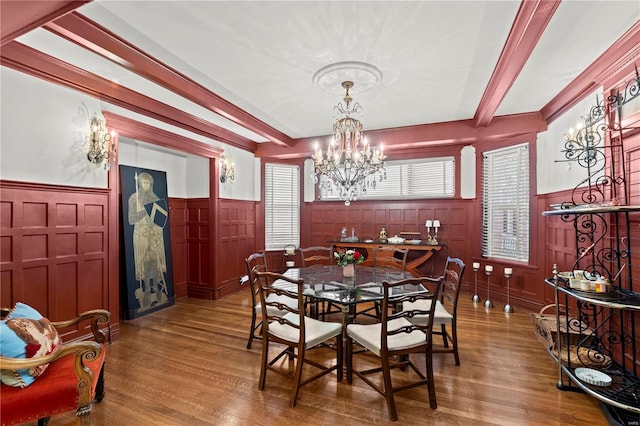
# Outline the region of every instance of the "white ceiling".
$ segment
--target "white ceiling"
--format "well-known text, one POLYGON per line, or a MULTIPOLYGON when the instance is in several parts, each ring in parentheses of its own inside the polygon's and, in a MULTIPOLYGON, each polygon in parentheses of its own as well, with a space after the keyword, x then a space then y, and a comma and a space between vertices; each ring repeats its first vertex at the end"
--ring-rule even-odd
MULTIPOLYGON (((97 0, 76 9, 80 13, 293 139, 327 135, 331 129, 332 108, 342 97, 340 86, 333 95, 313 85, 312 76, 322 67, 340 61, 358 61, 370 63, 380 69, 383 75, 380 85, 360 94, 356 83, 351 95, 364 107, 363 126, 368 130, 461 120, 473 118, 508 36, 521 1, 125 1, 103 1, 97 0)), ((564 0, 559 6, 528 61, 496 111, 496 116, 538 111, 640 19, 640 1, 588 1, 564 0)), ((105 59, 43 29, 36 29, 20 37, 18 41, 221 126, 259 143, 266 139, 105 59)))

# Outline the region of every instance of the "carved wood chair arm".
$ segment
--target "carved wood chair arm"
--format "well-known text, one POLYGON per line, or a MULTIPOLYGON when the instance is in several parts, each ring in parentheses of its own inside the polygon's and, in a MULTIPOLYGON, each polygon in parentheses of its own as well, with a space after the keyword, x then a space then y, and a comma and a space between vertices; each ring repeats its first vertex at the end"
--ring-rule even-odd
POLYGON ((78 317, 70 320, 51 322, 58 329, 69 327, 83 321, 91 321, 91 328, 95 341, 99 343, 105 343, 107 338, 106 334, 98 327, 108 323, 111 315, 109 311, 101 309, 96 309, 81 313, 78 317))
POLYGON ((98 343, 91 341, 83 341, 63 344, 53 353, 41 356, 35 356, 31 358, 13 358, 0 356, 0 369, 16 370, 33 368, 53 362, 67 355, 75 353, 77 358, 79 357, 83 360, 89 361, 95 359, 101 354, 102 346, 98 343))

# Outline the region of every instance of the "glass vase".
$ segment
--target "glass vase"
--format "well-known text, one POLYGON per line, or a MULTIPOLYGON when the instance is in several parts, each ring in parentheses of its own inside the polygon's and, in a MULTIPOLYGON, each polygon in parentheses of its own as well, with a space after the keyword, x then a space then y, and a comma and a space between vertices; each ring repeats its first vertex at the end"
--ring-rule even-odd
POLYGON ((356 279, 356 267, 357 266, 352 263, 349 264, 342 267, 342 271, 343 283, 348 285, 351 286, 355 285, 356 279))
POLYGON ((344 266, 343 267, 343 277, 346 278, 354 278, 355 274, 355 265, 353 264, 348 264, 344 266))

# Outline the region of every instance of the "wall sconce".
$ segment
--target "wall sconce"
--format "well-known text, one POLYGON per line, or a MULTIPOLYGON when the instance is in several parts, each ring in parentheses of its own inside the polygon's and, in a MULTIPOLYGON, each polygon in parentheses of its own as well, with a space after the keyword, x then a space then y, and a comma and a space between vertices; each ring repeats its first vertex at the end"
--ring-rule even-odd
POLYGON ((88 135, 86 135, 87 155, 88 160, 97 167, 104 162, 104 169, 109 170, 111 166, 111 162, 115 159, 116 149, 114 141, 115 137, 115 132, 109 133, 104 121, 99 119, 95 113, 90 119, 88 135))
POLYGON ((222 153, 220 161, 221 162, 220 171, 220 182, 224 183, 228 180, 233 181, 235 177, 235 165, 231 160, 229 155, 222 153))

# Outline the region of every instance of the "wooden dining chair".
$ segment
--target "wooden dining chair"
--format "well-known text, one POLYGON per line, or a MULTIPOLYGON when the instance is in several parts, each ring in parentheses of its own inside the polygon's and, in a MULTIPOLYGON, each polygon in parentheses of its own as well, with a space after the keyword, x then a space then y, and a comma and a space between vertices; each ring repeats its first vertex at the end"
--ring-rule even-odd
POLYGON ((299 248, 301 255, 301 263, 302 267, 307 267, 317 265, 324 265, 328 266, 334 263, 333 256, 333 247, 313 246, 314 247, 299 248))
MULTIPOLYGON (((257 252, 250 255, 250 256, 244 260, 247 268, 247 279, 250 285, 252 309, 251 324, 247 345, 247 349, 251 349, 253 339, 262 339, 261 326, 262 326, 261 313, 261 305, 259 295, 259 290, 255 284, 255 276, 254 271, 256 270, 267 271, 266 257, 264 252, 257 252)), ((274 309, 272 313, 275 315, 284 315, 285 311, 274 309)), ((292 303, 288 299, 284 299, 284 302, 292 303)))
POLYGON ((290 398, 290 406, 295 407, 299 393, 300 387, 333 371, 337 371, 338 380, 342 379, 343 372, 342 365, 343 360, 342 323, 319 321, 304 315, 303 279, 293 279, 281 274, 256 270, 254 274, 260 297, 263 326, 262 330, 263 342, 259 383, 259 390, 265 389, 266 375, 268 370, 292 379, 293 383, 290 398), (311 360, 306 357, 307 351, 315 347, 335 351, 336 363, 329 366, 311 360), (286 345, 286 349, 269 361, 269 351, 270 343, 276 343, 286 345), (287 361, 284 366, 275 363, 286 355, 295 360, 295 365, 292 372, 287 361), (319 371, 303 379, 303 368, 305 364, 311 365, 319 371), (272 315, 274 309, 287 311, 284 315, 272 315), (335 339, 335 344, 331 348, 327 345, 321 345, 331 339, 335 339), (292 303, 282 303, 283 298, 289 298, 292 303))
MULTIPOLYGON (((335 263, 333 255, 334 251, 334 247, 314 246, 313 247, 299 248, 301 255, 301 266, 305 268, 315 266, 329 266, 335 263)), ((341 310, 330 302, 322 302, 316 301, 312 304, 308 304, 310 307, 310 315, 314 318, 318 319, 322 317, 323 321, 327 315, 341 312, 341 310)))
POLYGON ((251 288, 251 297, 252 309, 251 322, 249 336, 247 345, 247 349, 251 349, 252 342, 254 338, 261 339, 261 332, 257 336, 256 333, 261 326, 262 322, 258 317, 261 307, 259 297, 259 291, 255 284, 254 268, 261 268, 266 271, 265 252, 258 252, 252 254, 248 257, 245 260, 247 271, 247 278, 251 288))
MULTIPOLYGON (((433 353, 453 353, 456 365, 460 365, 457 336, 457 311, 458 301, 462 279, 465 268, 465 264, 461 259, 457 258, 448 257, 445 265, 445 269, 442 277, 435 280, 442 280, 442 288, 441 297, 436 301, 436 305, 434 313, 434 329, 433 334, 441 335, 443 339, 443 347, 433 347, 433 353)), ((403 305, 403 309, 412 309, 419 308, 425 310, 429 310, 428 301, 418 301, 416 302, 408 302, 403 305)), ((422 324, 427 324, 428 318, 423 315, 418 315, 409 320, 415 323, 422 324)))
POLYGON ((391 267, 405 271, 406 269, 406 263, 409 250, 390 246, 373 247, 373 267, 391 267))
MULTIPOLYGON (((406 271, 406 263, 409 250, 391 246, 383 246, 373 248, 372 255, 372 266, 378 268, 389 268, 393 270, 406 271)), ((357 315, 363 315, 380 319, 380 314, 381 310, 380 306, 380 302, 374 302, 372 306, 357 312, 357 315)))
POLYGON ((431 409, 437 408, 432 361, 432 339, 434 302, 440 296, 441 281, 433 282, 424 278, 413 278, 392 282, 383 281, 382 322, 373 324, 349 324, 346 329, 347 337, 346 357, 347 369, 347 382, 352 383, 353 373, 386 398, 390 419, 394 421, 398 419, 394 394, 400 391, 419 386, 427 385, 431 409), (359 370, 354 369, 354 343, 363 347, 366 353, 372 353, 379 357, 380 367, 370 368, 371 364, 365 364, 363 359, 359 359, 367 368, 359 370), (431 302, 429 310, 407 309, 394 313, 391 308, 395 303, 414 302, 420 301, 431 302), (392 292, 395 287, 407 285, 422 285, 428 288, 429 292, 417 293, 393 296, 392 292), (410 354, 424 355, 426 376, 411 360, 410 354), (408 320, 414 315, 425 315, 428 319, 426 324, 417 324, 408 320), (382 376, 382 384, 378 378, 369 378, 373 374, 382 376), (392 377, 391 370, 397 373, 397 377, 392 377))

